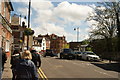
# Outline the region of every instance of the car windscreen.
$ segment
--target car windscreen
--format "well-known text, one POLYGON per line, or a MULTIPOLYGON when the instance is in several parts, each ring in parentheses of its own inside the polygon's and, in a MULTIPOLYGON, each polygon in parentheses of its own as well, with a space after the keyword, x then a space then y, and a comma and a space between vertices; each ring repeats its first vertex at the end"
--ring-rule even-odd
POLYGON ((92 52, 88 52, 85 54, 92 55, 96 55, 96 54, 92 52))
POLYGON ((49 53, 53 51, 51 50, 46 50, 46 52, 50 52, 49 53))
POLYGON ((62 52, 69 53, 75 53, 70 49, 64 49, 64 51, 62 52))
POLYGON ((71 52, 71 50, 69 49, 64 49, 64 52, 71 52))

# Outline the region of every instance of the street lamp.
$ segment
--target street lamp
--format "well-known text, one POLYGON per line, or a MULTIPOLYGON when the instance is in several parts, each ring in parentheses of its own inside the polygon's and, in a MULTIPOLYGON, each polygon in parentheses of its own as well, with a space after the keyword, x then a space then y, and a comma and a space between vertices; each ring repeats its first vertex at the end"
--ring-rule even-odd
MULTIPOLYGON (((31 0, 29 0, 29 4, 28 17, 28 29, 30 26, 30 10, 31 4, 31 0)), ((29 35, 27 35, 27 51, 29 48, 29 35)))
POLYGON ((30 12, 31 4, 31 0, 29 0, 29 5, 28 16, 28 29, 30 26, 30 12))
POLYGON ((77 31, 77 43, 79 40, 79 27, 73 29, 76 31, 77 31))

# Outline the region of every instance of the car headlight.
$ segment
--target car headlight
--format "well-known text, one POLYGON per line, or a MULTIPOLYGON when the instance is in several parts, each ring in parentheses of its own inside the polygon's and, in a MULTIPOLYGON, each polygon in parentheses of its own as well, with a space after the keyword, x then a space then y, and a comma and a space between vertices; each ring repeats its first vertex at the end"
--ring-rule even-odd
POLYGON ((100 57, 96 57, 99 59, 100 59, 100 57))
POLYGON ((78 56, 81 56, 81 54, 78 54, 78 56))
POLYGON ((88 56, 89 58, 93 58, 94 57, 88 56))
POLYGON ((101 59, 98 57, 94 57, 94 59, 101 59))

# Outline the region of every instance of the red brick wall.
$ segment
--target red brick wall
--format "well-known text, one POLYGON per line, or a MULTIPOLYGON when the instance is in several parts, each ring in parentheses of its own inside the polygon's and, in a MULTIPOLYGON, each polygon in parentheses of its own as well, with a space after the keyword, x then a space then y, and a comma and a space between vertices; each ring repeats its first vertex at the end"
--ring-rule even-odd
POLYGON ((1 7, 2 5, 1 11, 2 9, 1 13, 3 17, 4 16, 8 21, 9 23, 10 21, 10 11, 8 7, 9 6, 4 4, 6 4, 6 2, 2 2, 1 7))

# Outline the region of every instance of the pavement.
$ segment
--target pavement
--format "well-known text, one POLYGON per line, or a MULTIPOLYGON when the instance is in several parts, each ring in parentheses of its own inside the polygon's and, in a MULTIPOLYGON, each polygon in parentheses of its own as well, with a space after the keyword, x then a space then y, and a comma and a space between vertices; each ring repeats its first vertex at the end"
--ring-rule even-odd
POLYGON ((10 61, 10 60, 9 56, 4 66, 4 70, 2 76, 2 80, 12 80, 12 73, 10 61))

